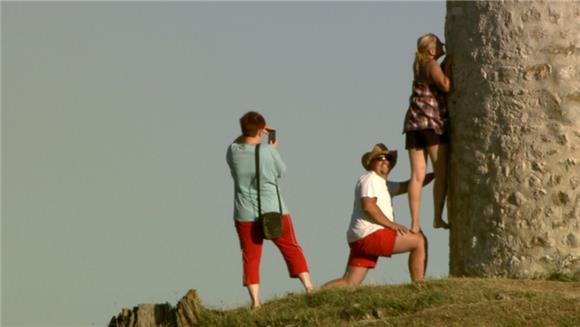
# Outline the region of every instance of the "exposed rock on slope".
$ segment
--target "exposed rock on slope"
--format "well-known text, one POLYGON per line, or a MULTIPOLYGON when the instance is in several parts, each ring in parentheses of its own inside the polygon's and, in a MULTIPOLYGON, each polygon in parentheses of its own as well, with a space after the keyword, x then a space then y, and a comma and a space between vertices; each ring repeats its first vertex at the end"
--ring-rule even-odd
POLYGON ((200 315, 202 308, 201 300, 199 299, 195 290, 190 290, 178 303, 175 309, 169 304, 142 304, 137 306, 132 309, 123 309, 117 316, 112 318, 108 327, 157 327, 161 326, 166 327, 189 327, 198 326, 200 319, 200 315))

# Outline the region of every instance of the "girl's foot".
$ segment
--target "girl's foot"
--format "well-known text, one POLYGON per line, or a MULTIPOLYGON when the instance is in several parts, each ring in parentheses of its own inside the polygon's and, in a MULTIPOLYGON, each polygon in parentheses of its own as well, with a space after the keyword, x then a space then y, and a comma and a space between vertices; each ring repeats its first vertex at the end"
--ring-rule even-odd
POLYGON ((261 309, 261 305, 259 304, 257 305, 252 305, 250 309, 252 310, 250 311, 259 311, 257 310, 261 309))
POLYGON ((438 219, 434 219, 433 226, 436 229, 442 228, 445 229, 449 229, 451 224, 447 223, 440 218, 438 219))
POLYGON ((419 226, 412 226, 410 230, 412 233, 416 234, 420 232, 421 232, 421 230, 419 226))

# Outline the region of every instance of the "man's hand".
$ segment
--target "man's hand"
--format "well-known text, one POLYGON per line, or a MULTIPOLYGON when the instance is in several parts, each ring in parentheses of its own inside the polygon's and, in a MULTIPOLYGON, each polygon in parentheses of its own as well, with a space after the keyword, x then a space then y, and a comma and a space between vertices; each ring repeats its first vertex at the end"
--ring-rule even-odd
POLYGON ((388 227, 396 231, 398 235, 405 235, 409 233, 409 230, 403 225, 395 223, 391 223, 388 227))

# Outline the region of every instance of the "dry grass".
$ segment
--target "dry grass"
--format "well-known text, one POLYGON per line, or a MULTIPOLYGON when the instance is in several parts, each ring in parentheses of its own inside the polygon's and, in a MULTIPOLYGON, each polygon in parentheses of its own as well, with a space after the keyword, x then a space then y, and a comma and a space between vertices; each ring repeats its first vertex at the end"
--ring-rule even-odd
POLYGON ((370 286, 351 288, 324 290, 310 295, 291 295, 265 303, 260 311, 254 312, 244 308, 225 311, 204 310, 202 320, 202 326, 580 326, 580 283, 574 282, 486 279, 450 278, 452 279, 431 280, 417 284, 370 286))

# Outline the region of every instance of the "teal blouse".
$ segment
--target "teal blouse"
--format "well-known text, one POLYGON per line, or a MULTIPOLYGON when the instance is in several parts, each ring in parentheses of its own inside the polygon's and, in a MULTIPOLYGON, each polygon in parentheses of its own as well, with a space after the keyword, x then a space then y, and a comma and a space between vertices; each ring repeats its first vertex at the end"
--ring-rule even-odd
MULTIPOLYGON (((232 143, 228 148, 226 158, 234 183, 234 219, 241 221, 253 221, 257 219, 258 215, 258 207, 256 185, 255 152, 256 144, 244 144, 232 143)), ((260 179, 260 190, 262 213, 274 211, 279 212, 279 206, 276 191, 276 185, 278 181, 286 171, 286 165, 282 160, 277 150, 269 144, 262 144, 260 147, 260 168, 261 172, 260 179)), ((288 210, 280 194, 283 214, 287 214, 288 210)))

